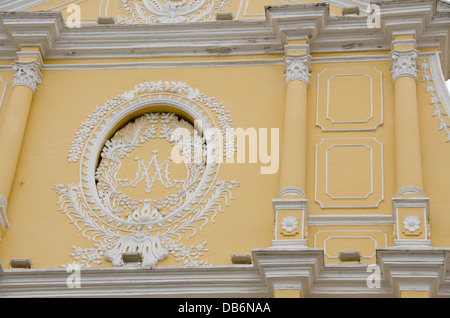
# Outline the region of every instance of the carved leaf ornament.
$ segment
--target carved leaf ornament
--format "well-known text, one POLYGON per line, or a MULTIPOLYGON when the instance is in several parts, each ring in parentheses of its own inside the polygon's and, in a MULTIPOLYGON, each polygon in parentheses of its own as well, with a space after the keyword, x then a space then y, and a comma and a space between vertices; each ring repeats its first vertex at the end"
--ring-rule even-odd
POLYGON ((60 210, 65 213, 86 238, 93 240, 97 249, 83 249, 75 246, 72 256, 84 266, 101 263, 103 257, 115 266, 123 266, 122 253, 139 252, 143 257, 142 266, 153 266, 171 254, 185 265, 204 265, 208 262, 197 260, 206 250, 203 244, 188 248, 182 245, 183 239, 192 237, 221 211, 223 203, 227 205, 232 191, 240 184, 234 180, 228 181, 219 178, 220 161, 210 159, 219 155, 213 150, 218 146, 214 141, 201 133, 206 129, 216 129, 225 135, 232 126, 231 117, 222 104, 181 82, 145 82, 134 89, 108 101, 96 109, 80 127, 69 151, 69 161, 80 164, 80 179, 78 183, 56 185, 54 189, 60 197, 60 210), (185 117, 192 119, 201 126, 200 130, 185 117), (172 153, 179 154, 180 161, 173 160, 172 153), (124 124, 125 118, 134 118, 124 124), (177 135, 177 131, 183 131, 184 135, 177 135))
POLYGON ((125 13, 131 14, 131 18, 117 17, 116 21, 120 24, 151 23, 173 23, 200 22, 209 21, 214 19, 214 14, 227 8, 232 0, 119 0, 119 8, 125 13))

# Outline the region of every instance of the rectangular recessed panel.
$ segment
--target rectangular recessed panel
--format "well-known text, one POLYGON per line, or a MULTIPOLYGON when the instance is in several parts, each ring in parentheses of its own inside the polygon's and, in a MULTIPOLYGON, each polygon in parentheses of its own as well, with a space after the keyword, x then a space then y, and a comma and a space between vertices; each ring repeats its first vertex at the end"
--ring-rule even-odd
POLYGON ((335 199, 358 198, 367 198, 373 191, 372 168, 372 149, 365 145, 336 145, 326 149, 326 167, 327 171, 326 184, 326 194, 335 199))
POLYGON ((373 116, 372 93, 372 78, 365 74, 344 74, 342 75, 334 75, 328 80, 327 87, 328 91, 327 100, 327 118, 330 122, 338 124, 341 123, 351 123, 355 124, 368 122, 373 116))
POLYGON ((377 207, 384 198, 383 153, 383 146, 374 138, 325 138, 316 146, 315 189, 315 201, 319 204, 321 208, 369 208, 377 207))
POLYGON ((374 67, 363 67, 361 68, 349 68, 325 69, 317 75, 317 94, 316 125, 320 127, 323 131, 355 131, 376 130, 379 126, 383 124, 383 100, 382 73, 374 67))

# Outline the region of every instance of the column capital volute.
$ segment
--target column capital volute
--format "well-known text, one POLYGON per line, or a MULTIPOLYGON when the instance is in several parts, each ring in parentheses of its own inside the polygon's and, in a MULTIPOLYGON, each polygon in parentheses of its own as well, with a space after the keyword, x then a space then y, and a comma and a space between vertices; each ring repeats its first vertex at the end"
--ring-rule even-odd
POLYGON ((12 63, 13 70, 16 72, 14 76, 13 83, 13 87, 20 86, 25 86, 29 88, 34 92, 36 91, 37 85, 41 83, 42 78, 42 74, 40 70, 40 63, 34 60, 24 61, 17 60, 12 63))
POLYGON ((391 58, 391 73, 394 83, 398 78, 407 76, 417 80, 418 66, 418 52, 416 49, 402 50, 397 50, 393 49, 390 54, 391 58))
POLYGON ((304 82, 309 86, 309 78, 311 74, 311 56, 307 53, 295 54, 291 54, 287 53, 284 58, 286 67, 285 68, 285 73, 284 77, 286 78, 286 83, 295 80, 299 80, 304 82))

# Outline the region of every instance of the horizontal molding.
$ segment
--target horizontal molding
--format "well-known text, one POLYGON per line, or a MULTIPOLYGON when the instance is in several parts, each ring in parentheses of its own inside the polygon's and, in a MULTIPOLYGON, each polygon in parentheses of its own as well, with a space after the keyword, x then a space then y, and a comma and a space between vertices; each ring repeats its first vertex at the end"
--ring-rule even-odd
POLYGON ((393 0, 379 2, 381 9, 381 29, 367 28, 367 17, 359 16, 338 17, 329 15, 329 4, 306 4, 266 6, 265 19, 251 19, 180 24, 112 25, 85 24, 80 28, 69 28, 65 26, 61 12, 0 12, 1 23, 0 36, 1 43, 0 54, 3 58, 15 59, 17 51, 23 46, 40 46, 44 59, 99 58, 130 58, 172 56, 235 56, 253 54, 283 54, 286 40, 309 37, 310 53, 343 52, 356 52, 374 50, 390 50, 392 37, 398 30, 414 32, 419 48, 438 47, 443 51, 441 62, 447 78, 450 73, 448 45, 450 40, 448 3, 436 6, 436 0, 393 0))
MULTIPOLYGON (((71 63, 69 58, 66 63, 58 64, 53 64, 45 63, 45 59, 41 64, 42 70, 55 71, 107 70, 116 69, 145 69, 168 68, 215 67, 261 66, 274 65, 285 65, 284 59, 281 56, 280 58, 242 59, 236 59, 196 61, 174 61, 168 62, 164 61, 150 62, 123 62, 97 63, 71 63)), ((376 55, 349 55, 326 57, 312 57, 312 64, 332 63, 365 62, 390 61, 389 53, 376 55)), ((420 59, 434 55, 434 60, 439 59, 439 51, 432 53, 423 53, 419 54, 420 59)), ((12 64, 0 65, 0 71, 13 71, 12 64)), ((436 63, 434 63, 435 73, 440 69, 436 69, 436 63)))
POLYGON ((377 263, 380 267, 381 277, 380 288, 367 288, 367 281, 370 274, 367 270, 367 264, 348 264, 324 265, 324 249, 310 248, 299 248, 271 247, 252 250, 253 265, 233 265, 194 267, 185 267, 181 266, 140 268, 131 267, 85 268, 80 271, 80 288, 68 288, 66 284, 67 279, 72 272, 61 269, 5 269, 0 263, 0 297, 130 297, 241 297, 273 297, 274 289, 300 289, 303 297, 329 297, 333 296, 346 297, 363 296, 386 297, 399 297, 399 290, 429 290, 432 297, 450 295, 449 255, 450 249, 433 247, 424 248, 402 247, 377 248, 377 263))
POLYGON ((366 225, 370 226, 374 225, 394 225, 394 219, 391 213, 388 214, 377 214, 358 214, 338 215, 334 214, 320 215, 313 215, 309 214, 307 222, 307 226, 316 226, 339 225, 366 225))
POLYGON ((51 1, 52 0, 16 0, 12 1, 8 0, 1 0, 0 3, 0 11, 19 11, 31 8, 38 5, 51 1))
MULTIPOLYGON (((173 61, 169 62, 165 61, 125 62, 93 63, 71 63, 70 59, 65 59, 67 63, 53 64, 45 63, 45 59, 41 64, 42 70, 55 71, 69 71, 100 70, 123 69, 146 69, 169 68, 184 68, 207 67, 229 67, 250 66, 285 65, 284 58, 279 56, 279 58, 241 59, 208 60, 200 61, 173 61)), ((390 59, 389 54, 376 54, 374 55, 350 55, 326 57, 312 57, 311 64, 333 63, 364 62, 385 61, 390 59)), ((0 71, 12 71, 12 65, 0 65, 0 71)))

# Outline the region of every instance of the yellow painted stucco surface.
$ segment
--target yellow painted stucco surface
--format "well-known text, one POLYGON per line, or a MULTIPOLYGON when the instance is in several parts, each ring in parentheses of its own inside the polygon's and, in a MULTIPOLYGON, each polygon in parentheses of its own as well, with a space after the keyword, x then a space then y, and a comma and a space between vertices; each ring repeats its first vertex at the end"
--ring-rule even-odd
MULTIPOLYGON (((72 262, 72 246, 90 248, 92 243, 81 235, 67 217, 58 210, 58 196, 52 188, 59 183, 77 183, 79 179, 79 165, 67 161, 67 151, 79 126, 97 106, 145 81, 182 81, 219 100, 230 111, 235 127, 282 128, 285 88, 282 65, 200 68, 172 68, 66 71, 43 71, 43 80, 34 96, 17 169, 8 205, 8 218, 11 225, 2 234, 1 261, 7 265, 10 258, 31 258, 35 268, 51 268, 72 262)), ((389 72, 389 60, 377 62, 312 64, 311 84, 308 88, 306 186, 306 191, 309 202, 309 215, 391 215, 391 199, 395 194, 395 174, 393 85, 389 72), (375 130, 361 131, 323 131, 317 124, 317 99, 322 97, 322 90, 317 91, 317 75, 325 71, 347 77, 345 81, 336 81, 332 90, 349 91, 348 82, 358 77, 353 75, 373 68, 382 73, 382 87, 373 86, 372 94, 382 91, 383 121, 375 130), (326 170, 318 165, 317 146, 324 141, 343 140, 346 147, 332 147, 328 157, 330 161, 329 172, 335 170, 336 180, 330 175, 329 190, 343 196, 353 192, 362 198, 366 191, 369 167, 376 176, 382 164, 383 198, 376 207, 351 207, 352 199, 347 199, 348 207, 321 208, 316 200, 332 203, 335 199, 326 194, 316 194, 316 180, 323 177, 326 170), (358 172, 347 177, 354 182, 339 188, 339 179, 345 179, 345 173, 352 169, 358 172), (382 145, 382 158, 378 165, 367 159, 381 154, 376 144, 382 145), (345 160, 346 150, 354 163, 349 165, 345 160)), ((273 238, 274 221, 271 201, 279 192, 279 174, 260 175, 261 164, 222 164, 220 171, 221 178, 239 181, 240 186, 233 191, 229 206, 192 239, 184 242, 185 246, 196 245, 206 241, 208 250, 201 259, 213 264, 230 264, 231 253, 251 253, 252 248, 270 246, 273 238)), ((430 229, 432 246, 449 246, 446 234, 450 226, 446 219, 445 208, 449 203, 445 191, 446 174, 450 173, 446 164, 447 146, 445 138, 438 128, 424 83, 419 80, 417 85, 424 180, 424 188, 431 201, 430 229)), ((374 253, 376 247, 392 246, 393 226, 324 226, 308 226, 308 246, 322 248, 326 251, 326 262, 338 263, 337 254, 341 249, 358 249, 362 251, 363 262, 375 262, 374 253)), ((352 100, 365 100, 367 96, 366 84, 357 82, 352 100)), ((181 265, 170 256, 158 265, 181 265)), ((1 77, 11 83, 13 72, 2 72, 1 77)), ((338 102, 344 97, 336 95, 333 102, 338 102)), ((103 261, 99 266, 110 266, 109 262, 103 261)), ((3 103, 8 104, 8 93, 3 103)), ((371 196, 377 195, 375 188, 371 196)))
MULTIPOLYGON (((79 165, 67 161, 68 150, 79 126, 97 106, 145 81, 174 80, 185 82, 222 102, 230 112, 236 127, 253 128, 280 127, 282 114, 277 110, 284 97, 283 77, 278 76, 282 71, 282 66, 253 67, 156 69, 146 70, 69 71, 43 71, 44 81, 35 94, 23 143, 21 155, 9 200, 8 217, 11 225, 2 236, 1 261, 7 265, 10 258, 32 258, 35 268, 50 268, 71 262, 72 245, 90 248, 91 243, 81 235, 65 215, 58 210, 58 196, 52 188, 59 183, 79 183, 79 165), (254 115, 272 113, 271 117, 254 115)), ((224 213, 219 213, 215 219, 216 223, 210 223, 191 240, 184 242, 185 246, 195 245, 207 241, 206 248, 210 249, 208 260, 211 264, 229 264, 231 253, 249 253, 254 246, 270 246, 273 223, 271 200, 278 190, 278 174, 260 175, 260 164, 236 164, 222 164, 220 171, 221 177, 228 180, 237 180, 241 185, 231 193, 235 199, 230 201, 230 207, 224 207, 224 213), (263 230, 267 235, 260 235, 263 230)), ((177 265, 170 257, 161 265, 177 265)), ((101 266, 110 266, 106 261, 101 266)))
MULTIPOLYGON (((343 250, 360 250, 362 255, 361 263, 376 263, 376 248, 393 246, 395 237, 392 198, 397 196, 397 166, 413 167, 413 160, 399 162, 395 142, 395 89, 391 74, 389 58, 375 58, 380 55, 388 55, 388 50, 344 53, 312 53, 313 60, 347 56, 374 56, 373 60, 358 62, 312 62, 309 87, 301 82, 291 85, 293 91, 307 94, 305 121, 298 124, 306 131, 305 162, 293 162, 281 167, 285 175, 305 180, 304 188, 308 202, 308 216, 318 220, 322 217, 329 219, 344 217, 350 222, 344 225, 308 224, 305 214, 289 210, 281 211, 275 221, 272 201, 280 192, 280 170, 273 174, 261 174, 262 163, 222 163, 219 174, 222 179, 239 181, 240 186, 233 190, 229 205, 190 240, 181 239, 186 247, 199 245, 206 241, 206 252, 198 259, 216 265, 229 265, 232 253, 251 253, 253 248, 270 247, 275 234, 281 240, 301 239, 307 236, 307 246, 324 249, 326 264, 340 264, 338 253, 343 250), (306 231, 290 232, 282 229, 281 219, 292 214, 306 231), (393 225, 370 223, 370 219, 391 216, 393 225), (366 220, 363 225, 352 221, 351 216, 366 220)), ((282 53, 253 56, 168 57, 133 59, 76 59, 44 60, 43 79, 33 98, 17 168, 9 198, 7 215, 10 225, 1 235, 0 261, 8 268, 9 258, 32 258, 34 268, 55 268, 75 261, 72 248, 93 248, 93 242, 85 238, 59 209, 59 197, 52 187, 62 183, 79 183, 80 165, 68 161, 68 151, 80 125, 98 106, 146 81, 171 81, 182 82, 221 102, 230 113, 235 128, 278 128, 280 142, 283 138, 285 107, 288 103, 282 53), (243 64, 249 61, 265 61, 267 65, 235 66, 233 60, 243 64), (226 61, 231 64, 218 67, 213 63, 226 61), (174 62, 178 67, 160 66, 174 62), (188 66, 190 62, 209 66, 188 66)), ((450 145, 439 126, 421 70, 416 84, 417 94, 406 97, 417 101, 424 193, 430 200, 430 237, 432 246, 450 247, 450 222, 447 215, 450 198, 447 194, 448 188, 450 145)), ((239 18, 264 18, 264 5, 282 4, 275 1, 234 1, 228 9, 239 18)), ((83 23, 94 23, 99 15, 118 16, 121 10, 102 1, 89 1, 81 4, 83 23)), ((9 108, 13 71, 1 71, 0 76, 8 85, 1 109, 9 108)), ((67 19, 64 1, 53 1, 28 10, 61 10, 67 19)), ((183 266, 172 254, 157 266, 183 266)), ((409 208, 399 212, 400 218, 412 214, 422 217, 420 208, 409 208)), ((300 296, 299 291, 281 290, 276 293, 280 297, 300 296)), ((413 235, 415 239, 426 239, 424 218, 420 230, 413 235)), ((402 85, 411 85, 411 78, 397 82, 400 90, 405 91, 402 85)), ((104 260, 93 266, 109 267, 111 263, 104 260)), ((301 149, 290 149, 289 154, 301 155, 301 149)), ((422 52, 431 52, 438 48, 418 48, 422 52)), ((394 38, 398 40, 410 40, 410 35, 394 38)), ((0 109, 0 125, 6 113, 0 109)), ((401 233, 399 238, 406 239, 412 236, 401 233)), ((332 7, 332 13, 339 14, 339 8, 332 7)), ((0 61, 0 65, 8 65, 13 61, 0 61)), ((135 153, 143 157, 145 151, 135 153)))

